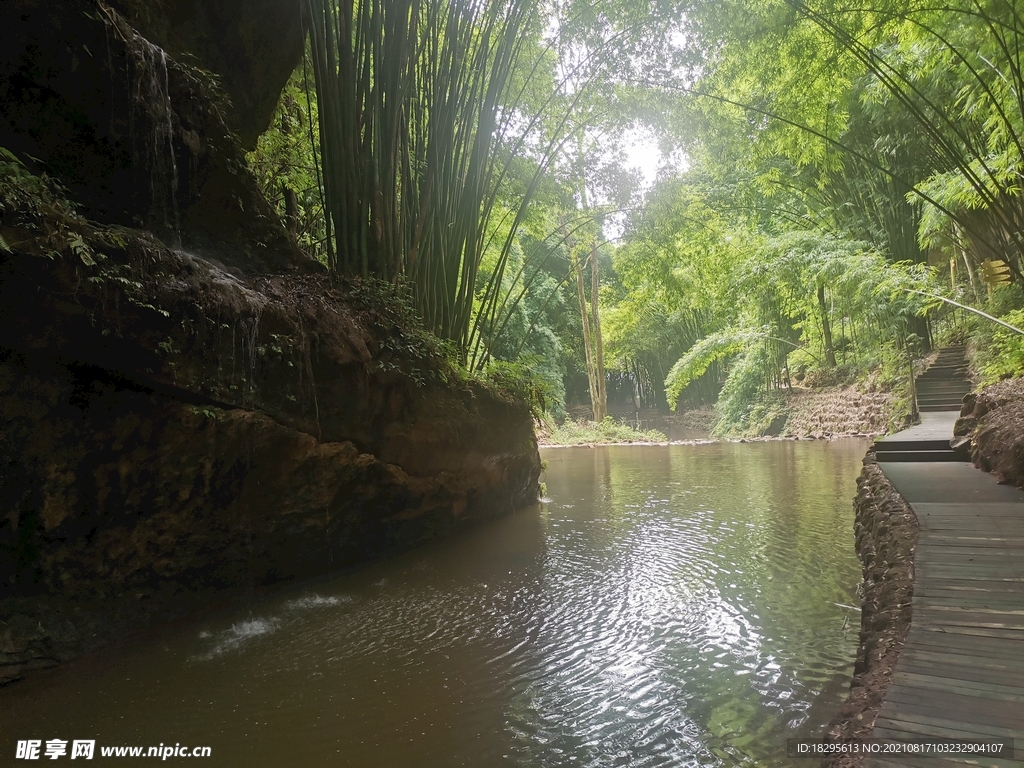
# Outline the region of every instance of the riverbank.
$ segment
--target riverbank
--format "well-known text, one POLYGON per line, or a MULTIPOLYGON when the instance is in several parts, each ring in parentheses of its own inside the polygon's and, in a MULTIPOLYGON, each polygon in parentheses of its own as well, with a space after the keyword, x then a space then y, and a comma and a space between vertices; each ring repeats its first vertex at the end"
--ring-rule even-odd
MULTIPOLYGON (((911 622, 911 602, 914 584, 914 555, 919 529, 916 515, 875 462, 874 451, 868 451, 858 483, 858 491, 854 500, 855 516, 855 548, 862 565, 860 633, 858 651, 848 698, 825 731, 825 738, 840 740, 869 738, 911 622)), ((822 761, 823 768, 853 768, 860 765, 860 758, 834 757, 822 761)))
MULTIPOLYGON (((915 588, 915 555, 921 526, 909 503, 875 462, 873 451, 868 451, 855 500, 857 549, 863 568, 861 642, 849 698, 827 729, 827 738, 852 739, 871 737, 913 618, 911 603, 915 588)), ((954 430, 953 443, 968 443, 974 467, 993 475, 999 483, 1024 488, 1024 378, 1014 378, 991 385, 966 397, 954 430)), ((854 768, 862 764, 858 758, 836 758, 822 761, 829 768, 854 768)))
MULTIPOLYGON (((850 385, 816 388, 795 388, 791 391, 779 390, 766 400, 771 407, 762 402, 750 428, 715 438, 735 441, 768 440, 832 439, 850 437, 875 437, 906 424, 899 399, 893 393, 850 385)), ((715 427, 713 409, 704 407, 657 418, 665 422, 662 428, 670 428, 676 425, 689 429, 705 428, 709 438, 671 440, 660 430, 634 431, 629 424, 610 423, 609 418, 603 423, 567 421, 564 425, 553 427, 544 425, 536 431, 539 445, 548 448, 584 445, 692 445, 708 442, 715 427)), ((658 423, 654 418, 642 419, 641 423, 658 423)))

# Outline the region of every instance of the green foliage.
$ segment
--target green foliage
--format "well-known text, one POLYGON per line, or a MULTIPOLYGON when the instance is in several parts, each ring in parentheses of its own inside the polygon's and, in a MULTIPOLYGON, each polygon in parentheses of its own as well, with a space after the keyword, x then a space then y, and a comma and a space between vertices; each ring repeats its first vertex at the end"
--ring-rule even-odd
POLYGON ((667 404, 674 408, 688 389, 710 378, 722 382, 717 404, 719 434, 753 434, 777 416, 773 394, 796 381, 809 385, 846 382, 866 377, 883 362, 887 349, 902 350, 911 325, 936 304, 910 291, 936 289, 935 279, 927 265, 892 261, 869 243, 811 226, 797 227, 776 199, 752 191, 749 177, 728 176, 724 184, 715 183, 716 173, 699 166, 683 177, 656 189, 650 205, 634 222, 614 262, 623 288, 609 295, 608 322, 609 347, 619 359, 657 361, 656 354, 678 349, 664 377, 667 404))
MULTIPOLYGON (((9 252, 17 245, 50 260, 69 256, 87 268, 93 268, 107 259, 104 254, 94 249, 93 243, 100 238, 87 236, 86 222, 79 217, 64 188, 57 182, 44 174, 36 175, 16 156, 5 148, 0 147, 0 223, 17 228, 21 239, 16 243, 0 237, 0 251, 9 252)), ((86 279, 102 282, 102 277, 94 273, 86 279)))
POLYGON ((712 363, 733 356, 754 344, 764 340, 765 331, 751 330, 727 329, 704 338, 692 347, 671 369, 665 382, 666 392, 669 403, 676 404, 683 389, 692 381, 705 373, 712 363))
POLYGON ((536 376, 530 367, 522 363, 515 363, 500 361, 492 361, 485 370, 483 379, 490 388, 511 402, 527 406, 534 418, 540 420, 546 408, 548 386, 547 382, 536 376))
POLYGON ((577 422, 570 419, 552 429, 547 442, 556 445, 573 445, 645 442, 667 442, 667 437, 657 430, 638 431, 627 425, 617 422, 609 415, 601 423, 589 422, 577 422))
MULTIPOLYGON (((981 387, 1007 377, 1024 375, 1024 336, 997 326, 991 333, 984 350, 979 367, 981 387)), ((1001 319, 1019 327, 1024 326, 1024 310, 1015 310, 1004 315, 1001 319)))
MULTIPOLYGON (((972 322, 973 330, 971 334, 975 349, 974 362, 979 374, 979 385, 983 386, 1008 377, 1024 375, 1024 336, 982 318, 976 317, 972 322)), ((990 313, 1013 326, 1024 329, 1024 292, 1019 285, 1014 284, 995 290, 989 308, 990 313)))
POLYGON ((75 217, 74 208, 68 200, 64 189, 53 179, 43 174, 38 175, 29 170, 17 156, 5 148, 0 147, 0 216, 18 212, 27 223, 34 226, 41 223, 43 218, 66 219, 75 217))
POLYGON ((715 426, 715 434, 727 434, 735 430, 754 427, 750 420, 752 406, 757 402, 757 396, 765 388, 765 373, 769 355, 767 344, 751 344, 742 356, 735 362, 723 387, 715 409, 720 417, 715 426))
POLYGON ((306 92, 307 68, 305 62, 291 76, 284 88, 269 128, 260 136, 256 149, 246 156, 265 196, 274 206, 283 222, 295 231, 296 244, 326 265, 327 254, 325 222, 320 183, 317 168, 317 158, 322 151, 317 140, 318 106, 315 91, 306 92), (288 197, 294 193, 295 220, 289 222, 288 197))

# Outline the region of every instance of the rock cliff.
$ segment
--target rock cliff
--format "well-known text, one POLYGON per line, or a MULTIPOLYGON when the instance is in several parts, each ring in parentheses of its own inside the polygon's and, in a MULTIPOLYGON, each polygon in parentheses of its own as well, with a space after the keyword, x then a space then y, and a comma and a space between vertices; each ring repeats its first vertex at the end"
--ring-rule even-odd
MULTIPOLYGON (((86 1, 8 0, 0 11, 0 85, 5 106, 0 127, 0 307, 0 683, 162 618, 193 609, 212 596, 328 571, 536 501, 540 463, 529 409, 521 399, 485 382, 466 380, 388 286, 338 280, 295 248, 250 176, 228 112, 201 74, 151 43, 110 6, 86 1)), ((187 4, 170 2, 134 7, 172 15, 187 4)), ((228 3, 213 3, 207 10, 229 26, 228 3)), ((153 29, 173 29, 170 20, 150 17, 153 29)))

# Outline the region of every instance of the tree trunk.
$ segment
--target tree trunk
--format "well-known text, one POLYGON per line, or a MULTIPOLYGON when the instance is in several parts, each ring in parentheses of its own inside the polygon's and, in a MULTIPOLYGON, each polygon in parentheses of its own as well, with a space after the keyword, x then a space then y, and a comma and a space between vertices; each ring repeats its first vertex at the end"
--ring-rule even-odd
POLYGON ((829 318, 828 308, 825 299, 825 290, 824 285, 819 285, 817 289, 817 297, 819 306, 821 313, 824 349, 826 361, 829 367, 836 368, 836 360, 833 345, 832 333, 829 318))
POLYGON ((298 225, 298 204, 297 193, 291 188, 284 186, 283 191, 285 207, 285 216, 287 228, 293 240, 297 239, 298 225))
POLYGON ((600 421, 597 416, 598 410, 599 394, 597 390, 597 382, 591 338, 590 318, 587 308, 586 293, 582 261, 577 260, 574 269, 576 275, 577 289, 580 306, 589 389, 595 421, 600 421))
POLYGON ((595 400, 593 409, 595 421, 600 422, 608 414, 606 384, 603 357, 603 342, 599 314, 599 274, 598 255, 596 249, 591 254, 591 289, 592 333, 594 344, 594 371, 596 382, 597 400, 595 400))
POLYGON ((908 323, 909 331, 915 334, 920 339, 921 351, 922 354, 929 354, 932 350, 930 335, 927 318, 914 315, 908 318, 908 323))

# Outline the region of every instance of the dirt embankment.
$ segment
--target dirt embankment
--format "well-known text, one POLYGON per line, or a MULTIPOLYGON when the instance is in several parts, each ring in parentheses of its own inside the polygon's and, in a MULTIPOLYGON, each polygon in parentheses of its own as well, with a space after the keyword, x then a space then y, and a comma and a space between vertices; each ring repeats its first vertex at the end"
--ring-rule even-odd
POLYGON ((976 466, 995 475, 1000 482, 1024 488, 1024 378, 1015 378, 997 383, 967 396, 954 430, 954 435, 970 441, 972 459, 976 466))
MULTIPOLYGON (((917 520, 912 510, 874 461, 874 454, 869 452, 858 480, 858 491, 854 502, 856 515, 855 520, 856 550, 863 566, 860 642, 849 697, 826 730, 826 738, 839 740, 869 737, 911 622, 911 602, 914 584, 914 554, 918 533, 917 520)), ((821 764, 827 768, 853 768, 861 764, 859 758, 839 757, 824 760, 821 764)))
POLYGON ((797 437, 832 437, 862 435, 874 435, 884 433, 894 418, 895 398, 890 392, 865 391, 855 386, 835 386, 816 389, 797 389, 787 397, 788 417, 780 434, 797 437))
MULTIPOLYGON (((852 385, 840 385, 815 388, 795 388, 791 391, 779 390, 753 406, 750 428, 728 436, 732 439, 826 439, 880 435, 905 422, 905 415, 898 412, 900 405, 897 397, 891 393, 852 385)), ((650 428, 671 434, 680 430, 694 433, 683 439, 672 439, 672 443, 685 444, 703 441, 715 428, 717 416, 712 405, 683 411, 667 416, 652 412, 641 413, 641 421, 650 428)), ((586 444, 650 444, 651 439, 603 439, 596 429, 590 429, 594 436, 586 444)), ((544 429, 537 435, 542 445, 554 447, 559 443, 544 429)), ((630 413, 618 417, 625 423, 631 423, 630 413)), ((573 416, 585 422, 587 413, 573 416)))

